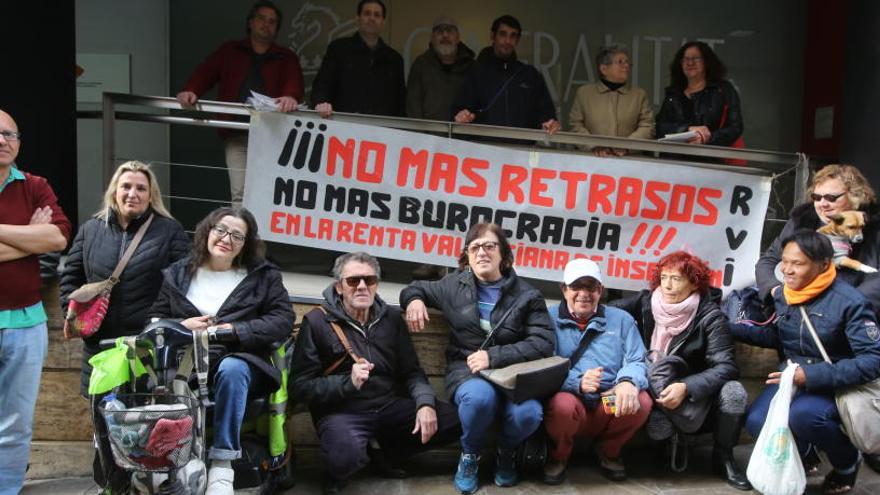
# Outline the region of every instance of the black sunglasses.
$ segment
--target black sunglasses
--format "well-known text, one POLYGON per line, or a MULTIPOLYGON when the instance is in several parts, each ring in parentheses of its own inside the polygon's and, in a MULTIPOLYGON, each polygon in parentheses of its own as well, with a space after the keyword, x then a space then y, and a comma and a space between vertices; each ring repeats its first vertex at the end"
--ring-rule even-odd
POLYGON ((365 276, 355 276, 345 277, 342 279, 349 287, 356 288, 360 285, 362 280, 368 287, 373 286, 377 284, 379 279, 377 275, 367 275, 365 276))
POLYGON ((824 199, 830 203, 836 202, 839 198, 846 194, 846 191, 838 194, 819 194, 815 193, 809 194, 813 202, 818 202, 824 199))

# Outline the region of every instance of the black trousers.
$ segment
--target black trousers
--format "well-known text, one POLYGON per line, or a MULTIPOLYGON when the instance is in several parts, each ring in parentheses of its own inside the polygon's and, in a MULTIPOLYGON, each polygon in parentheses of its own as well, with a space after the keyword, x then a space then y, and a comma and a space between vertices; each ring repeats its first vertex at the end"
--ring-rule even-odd
POLYGON ((415 424, 416 412, 415 403, 412 399, 398 398, 381 409, 366 412, 329 414, 319 419, 316 424, 317 432, 321 447, 321 456, 325 470, 335 479, 347 479, 369 463, 367 445, 371 439, 376 439, 385 451, 401 457, 447 444, 460 438, 461 430, 457 409, 447 402, 437 401, 435 410, 437 414, 438 430, 426 445, 421 443, 421 433, 412 434, 415 424))

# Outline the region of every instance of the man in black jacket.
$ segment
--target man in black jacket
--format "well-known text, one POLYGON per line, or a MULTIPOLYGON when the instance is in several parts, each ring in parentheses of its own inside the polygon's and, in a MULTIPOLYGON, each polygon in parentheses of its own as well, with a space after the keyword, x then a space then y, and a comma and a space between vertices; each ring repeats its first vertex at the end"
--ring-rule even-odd
POLYGON ((381 445, 383 451, 401 454, 450 442, 460 435, 457 410, 447 403, 438 401, 420 365, 399 308, 388 306, 377 294, 380 269, 377 260, 365 252, 344 254, 336 260, 333 271, 336 282, 325 290, 323 308, 311 310, 304 318, 293 359, 293 395, 295 400, 308 404, 321 446, 321 457, 326 471, 324 493, 338 493, 347 479, 373 459, 381 474, 396 477, 405 477, 405 472, 390 467, 373 447, 381 445), (408 390, 408 397, 401 396, 397 390, 408 390))
POLYGON ((316 111, 323 117, 328 117, 334 111, 393 116, 405 116, 405 89, 403 59, 399 53, 384 43, 380 35, 385 23, 386 9, 382 0, 359 0, 357 11, 358 32, 349 37, 335 40, 329 44, 318 73, 313 82, 311 100, 316 111))
POLYGON ((556 117, 555 108, 543 77, 534 67, 518 61, 515 50, 520 38, 522 29, 518 20, 511 15, 504 15, 494 20, 491 30, 492 45, 483 49, 479 55, 474 70, 470 72, 453 104, 454 120, 459 123, 474 123, 540 129, 552 133, 561 129, 556 117))

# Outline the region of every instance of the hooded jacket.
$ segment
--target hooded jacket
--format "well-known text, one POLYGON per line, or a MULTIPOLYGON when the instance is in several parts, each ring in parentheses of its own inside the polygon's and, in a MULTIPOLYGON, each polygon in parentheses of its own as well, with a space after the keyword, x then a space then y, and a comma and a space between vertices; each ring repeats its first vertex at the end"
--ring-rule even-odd
POLYGON ((387 305, 377 294, 370 310, 368 324, 362 325, 346 313, 339 295, 332 284, 323 291, 324 301, 322 305, 326 313, 316 308, 305 315, 298 335, 293 358, 293 396, 296 401, 308 404, 315 423, 326 414, 364 412, 383 408, 401 395, 400 388, 404 387, 419 409, 424 406, 435 407, 435 394, 421 366, 399 308, 387 305), (347 353, 331 326, 331 321, 339 324, 354 352, 374 365, 369 377, 359 391, 351 381, 352 358, 347 358, 330 374, 325 376, 324 371, 347 353))
POLYGON ((489 46, 482 50, 473 69, 468 74, 453 104, 452 116, 466 108, 477 116, 474 123, 481 124, 538 129, 548 120, 556 118, 555 108, 544 79, 535 67, 520 62, 514 54, 510 60, 499 59, 494 53, 493 47, 489 46))
POLYGON ((416 59, 411 67, 407 84, 407 116, 413 118, 449 121, 452 117, 452 106, 453 100, 459 91, 468 72, 474 64, 474 52, 463 43, 459 42, 456 53, 456 60, 451 64, 443 64, 431 46, 416 59))
MULTIPOLYGON (((498 327, 493 337, 484 349, 488 354, 490 368, 499 368, 521 362, 552 356, 556 342, 552 324, 543 297, 539 291, 518 277, 513 269, 508 269, 500 288, 500 297, 493 309, 490 318, 492 328, 498 327)), ((451 399, 460 384, 473 376, 466 363, 467 356, 477 351, 487 338, 487 332, 480 328, 477 289, 474 274, 469 270, 453 272, 439 281, 416 281, 400 292, 400 304, 403 309, 414 299, 420 299, 428 306, 442 310, 450 329, 449 340, 445 354, 447 364, 445 382, 447 395, 451 399)))
MULTIPOLYGON (((755 268, 756 279, 762 301, 770 300, 769 294, 773 287, 782 285, 773 272, 781 259, 782 249, 781 240, 799 228, 815 230, 823 225, 812 203, 806 203, 794 207, 780 234, 771 244, 758 261, 755 268)), ((868 220, 863 230, 863 242, 852 245, 853 251, 851 257, 869 266, 880 269, 880 210, 875 204, 866 209, 868 220)), ((858 289, 868 299, 875 311, 880 310, 880 273, 869 274, 838 266, 837 273, 838 279, 844 281, 858 289)))
POLYGON ((763 347, 781 349, 785 358, 797 363, 801 366, 806 376, 805 391, 812 393, 830 394, 848 386, 864 384, 880 377, 880 331, 875 314, 867 301, 860 292, 845 282, 836 278, 825 291, 803 305, 832 363, 825 362, 804 322, 798 305, 788 305, 781 290, 773 297, 777 316, 773 324, 765 326, 755 326, 739 323, 729 325, 735 339, 763 347))
MULTIPOLYGON (((248 269, 247 274, 222 304, 215 317, 218 323, 232 323, 238 338, 237 342, 211 346, 212 360, 217 353, 221 357, 211 363, 212 375, 221 359, 232 354, 249 362, 275 382, 275 388, 281 385, 281 374, 270 362, 274 343, 281 342, 292 333, 295 318, 287 291, 283 285, 281 275, 277 267, 265 259, 248 269)), ((189 269, 190 258, 186 257, 163 270, 164 279, 158 297, 149 312, 149 318, 185 319, 203 315, 186 297, 193 275, 189 269)))
MULTIPOLYGON (((740 373, 736 364, 734 343, 728 327, 728 320, 718 306, 721 296, 721 290, 713 288, 708 295, 702 295, 694 317, 690 325, 670 341, 668 354, 681 357, 687 364, 691 374, 680 381, 686 383, 689 398, 693 401, 699 401, 715 396, 726 382, 737 379, 740 373)), ((609 303, 626 311, 634 317, 639 328, 644 346, 649 349, 655 325, 651 304, 651 290, 644 290, 628 298, 609 303)))
POLYGON ((96 353, 99 340, 138 334, 144 327, 148 311, 156 298, 162 283, 162 270, 170 264, 185 257, 189 253, 190 241, 180 223, 173 219, 156 214, 150 209, 143 215, 131 221, 124 230, 119 223, 116 214, 112 209, 107 220, 91 218, 82 224, 71 246, 59 283, 62 310, 66 314, 68 296, 80 286, 109 278, 123 254, 130 244, 136 233, 151 213, 155 215, 150 226, 112 291, 108 311, 98 332, 84 341, 96 353))

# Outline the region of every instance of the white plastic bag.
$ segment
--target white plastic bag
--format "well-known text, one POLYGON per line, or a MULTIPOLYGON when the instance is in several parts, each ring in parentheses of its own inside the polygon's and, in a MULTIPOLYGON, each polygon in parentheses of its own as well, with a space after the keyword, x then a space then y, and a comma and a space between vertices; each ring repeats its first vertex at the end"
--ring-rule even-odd
POLYGON ((778 390, 771 401, 767 417, 758 437, 747 468, 747 478, 755 490, 765 495, 799 495, 803 493, 806 485, 806 479, 802 463, 792 434, 788 424, 790 403, 796 389, 793 383, 793 377, 798 365, 790 361, 781 376, 778 390))

